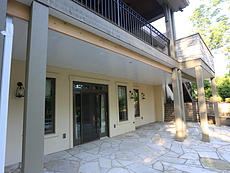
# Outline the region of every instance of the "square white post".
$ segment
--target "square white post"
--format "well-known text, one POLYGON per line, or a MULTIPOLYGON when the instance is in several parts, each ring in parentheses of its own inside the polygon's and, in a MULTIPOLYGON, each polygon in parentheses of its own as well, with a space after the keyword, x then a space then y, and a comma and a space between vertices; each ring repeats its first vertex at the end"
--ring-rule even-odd
POLYGON ((199 109, 200 119, 202 131, 202 141, 205 142, 210 142, 209 135, 209 131, 207 119, 207 112, 205 96, 204 89, 203 75, 202 68, 201 66, 196 66, 198 67, 195 67, 196 78, 197 83, 198 95, 198 101, 199 109))

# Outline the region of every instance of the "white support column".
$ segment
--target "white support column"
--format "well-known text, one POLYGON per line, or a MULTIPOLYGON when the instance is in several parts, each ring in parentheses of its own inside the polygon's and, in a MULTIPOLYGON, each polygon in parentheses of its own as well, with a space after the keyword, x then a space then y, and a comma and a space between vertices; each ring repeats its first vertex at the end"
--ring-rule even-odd
POLYGON ((184 128, 182 115, 181 102, 181 95, 180 86, 178 70, 176 67, 174 70, 173 68, 172 79, 172 84, 174 96, 174 107, 175 115, 176 133, 176 141, 183 142, 184 140, 184 128))
POLYGON ((183 84, 182 79, 182 74, 180 70, 178 72, 179 76, 180 92, 181 107, 181 111, 183 124, 183 128, 184 138, 186 139, 188 136, 186 126, 186 120, 185 113, 184 102, 183 87, 182 82, 183 84))
POLYGON ((175 40, 177 39, 176 32, 175 22, 174 13, 172 10, 170 10, 171 14, 172 28, 172 32, 174 40, 174 46, 175 44, 175 40))
POLYGON ((209 131, 207 119, 207 112, 205 96, 204 89, 203 75, 202 68, 201 66, 196 66, 198 67, 195 67, 196 78, 197 80, 198 98, 199 111, 201 124, 202 132, 202 141, 205 142, 210 142, 209 135, 209 131))
POLYGON ((170 40, 170 51, 169 49, 170 55, 171 57, 176 58, 175 49, 175 29, 174 18, 173 13, 169 6, 166 4, 164 4, 165 21, 166 25, 166 34, 167 36, 170 40))
MULTIPOLYGON (((4 50, 5 46, 5 36, 4 32, 6 31, 6 16, 7 0, 1 0, 0 9, 0 100, 0 111, 2 111, 2 106, 5 107, 4 103, 6 103, 5 100, 3 102, 4 97, 2 95, 2 86, 6 86, 4 85, 3 84, 2 78, 3 64, 3 60, 5 55, 4 50)), ((4 172, 5 160, 5 154, 6 136, 7 114, 4 114, 0 112, 0 134, 1 138, 0 143, 0 172, 4 172)), ((6 108, 8 109, 8 105, 6 108)))
POLYGON ((30 16, 28 37, 27 50, 25 90, 24 116, 23 125, 23 135, 22 158, 22 173, 42 173, 44 168, 43 160, 44 154, 44 121, 45 99, 46 70, 47 52, 48 26, 48 22, 49 8, 41 4, 36 1, 33 1, 30 11, 30 16))
POLYGON ((7 132, 7 124, 8 112, 9 94, 11 65, 12 55, 13 35, 13 30, 14 28, 11 16, 7 16, 6 20, 6 24, 5 31, 1 31, 1 34, 5 36, 4 42, 3 57, 2 62, 1 81, 0 100, 0 134, 1 138, 0 143, 0 172, 2 173, 4 172, 5 162, 5 155, 7 132))
POLYGON ((217 126, 220 126, 220 119, 218 105, 217 97, 216 90, 216 84, 214 76, 212 79, 211 77, 212 92, 214 106, 215 118, 215 122, 217 126))

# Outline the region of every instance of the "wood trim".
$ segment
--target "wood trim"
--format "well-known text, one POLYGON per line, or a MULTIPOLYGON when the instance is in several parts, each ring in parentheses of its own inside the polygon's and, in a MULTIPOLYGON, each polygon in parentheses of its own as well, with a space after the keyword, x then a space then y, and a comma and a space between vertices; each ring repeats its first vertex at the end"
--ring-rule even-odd
MULTIPOLYGON (((122 46, 112 42, 85 30, 50 15, 49 18, 49 23, 48 27, 52 30, 72 37, 86 42, 97 46, 108 50, 119 54, 130 58, 137 61, 141 62, 169 73, 172 73, 172 69, 169 67, 153 60, 142 55, 122 46)), ((26 5, 16 1, 9 0, 8 2, 7 9, 7 14, 19 18, 23 20, 29 21, 29 15, 30 7, 26 5)))
POLYGON ((180 69, 181 69, 184 70, 182 69, 195 68, 193 67, 197 66, 201 65, 201 63, 200 59, 193 59, 195 60, 191 60, 182 62, 179 63, 180 69))
POLYGON ((9 0, 7 6, 7 14, 11 15, 11 16, 19 18, 23 20, 29 21, 30 16, 29 18, 30 9, 29 6, 26 5, 19 2, 15 0, 9 0))
POLYGON ((196 78, 190 75, 189 75, 186 73, 182 71, 181 70, 182 78, 183 78, 191 81, 196 83, 196 78))

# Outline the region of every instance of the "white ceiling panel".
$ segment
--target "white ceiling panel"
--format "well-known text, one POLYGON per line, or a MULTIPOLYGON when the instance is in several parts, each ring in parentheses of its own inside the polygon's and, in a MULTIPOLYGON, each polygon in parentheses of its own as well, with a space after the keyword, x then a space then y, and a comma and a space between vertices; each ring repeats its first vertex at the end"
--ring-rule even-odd
MULTIPOLYGON (((132 80, 136 83, 140 83, 152 85, 159 85, 167 83, 171 83, 171 74, 132 59, 96 46, 82 41, 56 32, 49 29, 48 34, 48 42, 47 63, 49 66, 53 66, 58 67, 75 70, 82 71, 99 74, 110 76, 118 77, 132 80)), ((15 18, 14 21, 15 29, 14 36, 13 55, 13 59, 25 61, 26 59, 26 52, 27 30, 27 22, 15 18)))

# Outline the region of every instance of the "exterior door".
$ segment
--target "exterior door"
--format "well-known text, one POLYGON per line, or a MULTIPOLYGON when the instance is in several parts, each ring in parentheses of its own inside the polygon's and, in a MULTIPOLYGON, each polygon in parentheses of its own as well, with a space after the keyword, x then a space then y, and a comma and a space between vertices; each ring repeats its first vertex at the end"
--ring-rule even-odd
POLYGON ((100 137, 107 136, 108 134, 108 129, 107 125, 108 120, 107 109, 107 92, 98 90, 99 89, 89 89, 92 88, 96 88, 94 87, 90 87, 88 88, 83 90, 78 88, 79 89, 74 89, 74 93, 73 100, 74 105, 73 107, 74 109, 73 113, 74 113, 73 119, 74 125, 73 123, 74 130, 73 128, 74 134, 74 145, 78 145, 79 144, 88 142, 99 139, 100 137))
POLYGON ((100 135, 100 128, 99 119, 100 115, 99 108, 99 95, 96 93, 91 93, 85 92, 87 93, 82 93, 82 133, 83 131, 82 141, 83 143, 95 140, 95 139, 99 139, 100 135))

